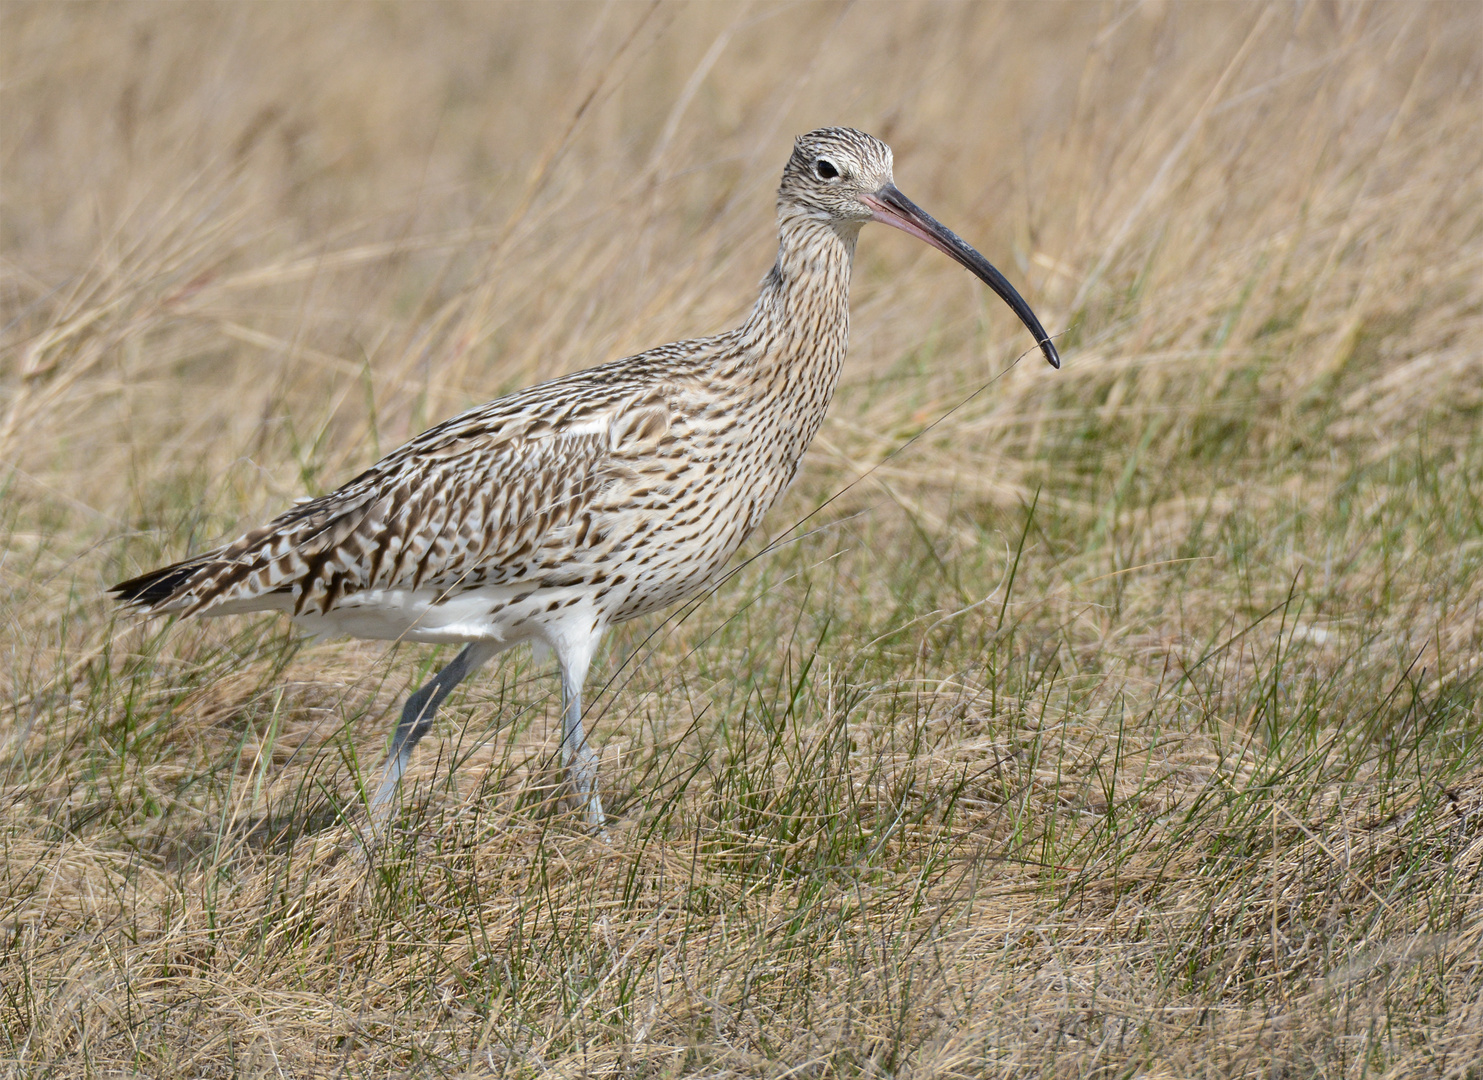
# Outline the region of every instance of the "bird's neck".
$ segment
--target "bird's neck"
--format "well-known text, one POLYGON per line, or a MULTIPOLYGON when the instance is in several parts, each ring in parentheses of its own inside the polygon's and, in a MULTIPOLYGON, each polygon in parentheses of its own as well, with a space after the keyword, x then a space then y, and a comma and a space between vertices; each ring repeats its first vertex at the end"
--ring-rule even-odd
POLYGON ((710 385, 724 407, 716 411, 722 424, 717 437, 729 440, 728 466, 742 481, 736 489, 738 499, 746 505, 742 535, 751 530, 791 482, 809 446, 819 429, 838 383, 848 341, 848 288, 858 225, 845 228, 787 213, 780 212, 780 242, 776 263, 764 279, 759 297, 748 319, 736 331, 717 337, 710 385))
POLYGON ((780 241, 776 263, 763 280, 760 294, 746 322, 739 328, 739 355, 748 357, 749 377, 764 385, 778 379, 790 383, 800 379, 824 382, 825 406, 833 391, 848 342, 850 274, 860 223, 833 223, 786 213, 780 215, 780 241))

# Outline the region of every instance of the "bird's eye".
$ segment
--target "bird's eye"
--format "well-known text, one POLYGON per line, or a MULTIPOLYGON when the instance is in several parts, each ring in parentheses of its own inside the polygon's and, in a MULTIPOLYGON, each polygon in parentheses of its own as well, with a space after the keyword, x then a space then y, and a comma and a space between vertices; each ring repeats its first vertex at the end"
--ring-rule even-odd
POLYGON ((825 180, 833 179, 839 176, 839 170, 833 163, 826 159, 820 158, 815 162, 815 170, 818 177, 825 180))

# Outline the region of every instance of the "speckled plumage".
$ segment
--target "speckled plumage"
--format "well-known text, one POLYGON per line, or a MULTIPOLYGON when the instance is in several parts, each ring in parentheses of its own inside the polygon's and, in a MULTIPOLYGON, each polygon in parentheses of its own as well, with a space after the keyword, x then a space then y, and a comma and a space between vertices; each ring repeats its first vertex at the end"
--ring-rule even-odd
MULTIPOLYGON (((566 708, 564 758, 594 824, 602 825, 595 761, 580 728, 580 683, 607 627, 682 601, 712 580, 792 480, 837 385, 848 339, 848 285, 860 225, 884 212, 869 202, 892 187, 890 148, 864 133, 836 127, 801 136, 785 169, 778 202, 780 253, 745 324, 720 335, 669 344, 496 399, 426 431, 329 495, 303 502, 227 546, 117 585, 112 590, 139 612, 215 615, 280 609, 311 631, 376 639, 470 643, 454 664, 408 702, 376 802, 385 803, 437 705, 457 681, 503 648, 531 639, 554 648, 562 665, 566 708)), ((1036 322, 1048 359, 1055 355, 1036 322)))

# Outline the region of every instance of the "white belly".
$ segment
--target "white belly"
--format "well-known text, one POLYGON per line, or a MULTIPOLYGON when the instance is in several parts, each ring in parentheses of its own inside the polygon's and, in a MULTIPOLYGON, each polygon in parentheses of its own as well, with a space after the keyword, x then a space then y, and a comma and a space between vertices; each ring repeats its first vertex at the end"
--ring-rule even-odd
MULTIPOLYGON (((365 639, 403 641, 438 644, 484 641, 507 647, 532 639, 554 645, 559 637, 600 631, 603 621, 595 614, 586 589, 503 585, 469 590, 451 596, 432 588, 368 590, 343 597, 329 613, 313 611, 294 616, 294 623, 317 637, 347 636, 365 639)), ((274 607, 286 611, 293 601, 285 595, 274 607)), ((229 614, 233 611, 217 609, 205 614, 229 614)), ((253 606, 258 611, 267 606, 259 603, 253 606)))

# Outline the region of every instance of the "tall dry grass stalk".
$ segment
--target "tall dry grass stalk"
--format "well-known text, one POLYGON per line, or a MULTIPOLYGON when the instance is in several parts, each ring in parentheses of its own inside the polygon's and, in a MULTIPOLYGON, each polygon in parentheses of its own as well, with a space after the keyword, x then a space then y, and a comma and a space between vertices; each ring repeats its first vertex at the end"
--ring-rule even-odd
POLYGON ((0 647, 0 1056, 14 1075, 1478 1076, 1483 1054, 1483 672, 1483 18, 1477 5, 1310 3, 1262 5, 492 5, 5 4, 0 10, 0 647), (518 653, 464 694, 411 774, 402 837, 363 866, 342 854, 359 821, 360 771, 382 751, 396 700, 438 663, 427 650, 299 643, 274 620, 125 626, 102 597, 109 582, 212 543, 343 479, 435 420, 513 388, 739 319, 772 255, 772 194, 793 134, 830 122, 863 127, 894 145, 899 185, 999 263, 1061 337, 1065 371, 1014 361, 1031 346, 1014 318, 948 259, 867 229, 855 273, 855 342, 839 397, 801 479, 736 574, 702 604, 614 635, 595 733, 622 823, 609 847, 587 839, 554 799, 551 681, 518 653))

